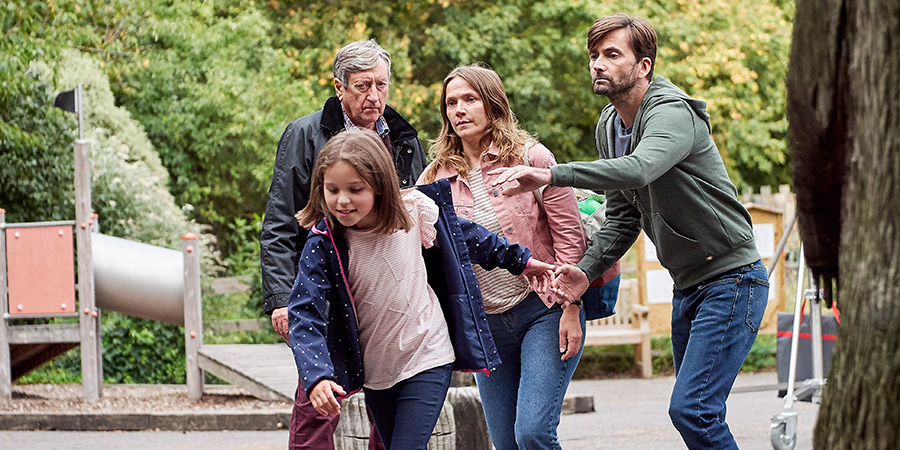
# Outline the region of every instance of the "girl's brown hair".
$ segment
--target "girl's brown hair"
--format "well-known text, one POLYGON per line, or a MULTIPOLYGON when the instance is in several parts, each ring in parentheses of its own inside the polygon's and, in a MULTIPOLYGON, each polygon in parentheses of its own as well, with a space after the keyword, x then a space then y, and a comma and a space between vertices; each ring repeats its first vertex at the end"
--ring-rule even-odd
POLYGON ((324 216, 334 229, 342 229, 340 223, 332 217, 327 208, 324 196, 324 174, 327 169, 342 161, 351 166, 375 191, 375 199, 373 211, 376 215, 376 226, 372 231, 382 234, 390 234, 400 230, 409 231, 413 225, 402 200, 396 170, 384 143, 376 133, 367 129, 340 132, 331 138, 322 149, 316 160, 312 176, 309 202, 296 216, 301 227, 311 229, 324 216))
POLYGON ((457 67, 449 73, 443 82, 440 106, 442 122, 440 135, 432 142, 429 152, 433 161, 425 176, 427 181, 433 181, 438 171, 445 166, 450 165, 462 176, 466 176, 469 170, 463 152, 461 140, 454 130, 447 116, 446 95, 448 83, 458 76, 469 83, 479 96, 484 104, 487 117, 491 124, 489 132, 492 141, 499 149, 497 160, 517 164, 524 161, 524 145, 535 140, 532 136, 518 127, 518 122, 511 108, 501 80, 496 72, 477 63, 470 65, 457 67))

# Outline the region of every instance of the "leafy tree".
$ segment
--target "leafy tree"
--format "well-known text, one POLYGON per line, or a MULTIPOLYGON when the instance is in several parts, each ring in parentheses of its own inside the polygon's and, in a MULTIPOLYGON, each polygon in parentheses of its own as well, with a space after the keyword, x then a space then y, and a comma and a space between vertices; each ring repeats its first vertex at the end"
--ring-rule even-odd
POLYGON ((665 76, 694 96, 708 101, 714 136, 734 181, 741 186, 775 185, 788 182, 785 136, 784 85, 791 25, 792 0, 755 2, 718 0, 699 2, 693 0, 633 2, 619 0, 602 4, 585 0, 555 1, 550 0, 452 1, 360 2, 326 0, 267 2, 272 22, 277 25, 272 32, 275 48, 283 48, 299 69, 291 74, 320 96, 330 95, 330 64, 335 50, 350 40, 374 37, 393 55, 391 103, 418 127, 423 138, 435 137, 440 127, 438 103, 442 79, 454 66, 479 61, 489 64, 502 77, 513 107, 524 127, 533 132, 563 161, 596 158, 592 131, 605 100, 590 90, 586 51, 586 30, 597 17, 619 11, 648 18, 658 31, 660 47, 656 73, 665 76))
MULTIPOLYGON (((32 4, 41 15, 34 16, 25 4, 15 3, 0 11, 0 22, 4 23, 5 38, 0 45, 0 63, 10 71, 0 71, 4 88, 0 101, 0 206, 8 209, 7 220, 11 222, 72 219, 74 214, 73 191, 73 143, 75 124, 73 116, 52 106, 54 85, 70 88, 79 83, 85 84, 85 137, 92 140, 92 206, 100 215, 104 233, 173 248, 180 248, 179 236, 189 231, 199 235, 206 245, 211 241, 199 225, 186 219, 167 189, 168 175, 139 124, 123 109, 115 106, 107 78, 96 61, 77 52, 60 50, 85 36, 83 27, 71 26, 74 5, 32 4), (9 42, 23 43, 21 47, 7 46, 9 42)), ((184 382, 183 332, 175 326, 110 313, 104 316, 103 330, 104 340, 105 380, 115 382, 184 382)), ((80 360, 75 353, 60 359, 58 367, 77 374, 80 360)), ((212 267, 214 253, 207 246, 205 267, 212 267)))
POLYGON ((9 78, 7 82, 16 84, 17 94, 0 96, 0 207, 7 210, 6 221, 11 223, 59 220, 71 220, 74 215, 73 136, 72 129, 73 121, 61 110, 52 107, 53 96, 50 85, 38 80, 35 73, 17 79, 9 78))
POLYGON ((98 214, 102 231, 106 234, 179 250, 181 249, 180 236, 189 232, 197 235, 206 243, 204 265, 209 272, 215 265, 215 253, 210 241, 211 237, 203 233, 202 227, 186 218, 184 213, 168 190, 168 174, 140 124, 122 107, 116 106, 107 77, 94 59, 74 50, 62 51, 57 78, 60 86, 66 87, 82 84, 84 88, 84 118, 85 138, 92 141, 91 155, 92 181, 92 208, 98 214))
POLYGON ((317 108, 305 102, 301 89, 293 85, 282 53, 271 48, 267 34, 272 25, 251 2, 214 2, 172 1, 169 5, 144 11, 149 18, 133 35, 139 52, 126 58, 110 54, 107 69, 115 81, 113 87, 119 100, 143 125, 172 177, 171 189, 178 202, 189 205, 197 219, 212 226, 212 230, 219 238, 219 245, 228 254, 242 247, 244 241, 256 241, 258 233, 242 225, 264 210, 277 140, 287 119, 317 108))
POLYGON ((73 211, 72 139, 71 126, 73 122, 60 111, 52 107, 52 86, 39 80, 39 70, 29 70, 31 62, 58 54, 59 49, 57 27, 69 21, 71 9, 61 11, 51 2, 10 1, 0 11, 0 97, 0 207, 7 209, 7 222, 18 222, 70 219, 73 211))

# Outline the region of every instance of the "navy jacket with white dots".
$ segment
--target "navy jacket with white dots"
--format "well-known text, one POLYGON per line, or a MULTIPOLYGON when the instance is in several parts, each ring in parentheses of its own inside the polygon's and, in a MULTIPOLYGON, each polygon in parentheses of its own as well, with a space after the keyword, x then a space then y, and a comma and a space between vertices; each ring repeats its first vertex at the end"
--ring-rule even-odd
MULTIPOLYGON (((307 392, 322 379, 333 379, 349 394, 361 389, 365 378, 356 317, 345 275, 348 258, 346 242, 339 233, 333 233, 323 219, 311 230, 298 264, 300 269, 291 294, 289 306, 290 343, 303 387, 307 392)), ((501 363, 489 329, 472 263, 479 264, 486 269, 500 267, 519 275, 531 257, 531 250, 517 244, 513 244, 473 222, 457 217, 454 211, 448 180, 440 180, 430 184, 417 186, 419 190, 434 200, 439 207, 439 217, 436 225, 437 237, 433 248, 423 250, 430 285, 437 295, 446 319, 455 354, 454 371, 490 371, 501 363)))

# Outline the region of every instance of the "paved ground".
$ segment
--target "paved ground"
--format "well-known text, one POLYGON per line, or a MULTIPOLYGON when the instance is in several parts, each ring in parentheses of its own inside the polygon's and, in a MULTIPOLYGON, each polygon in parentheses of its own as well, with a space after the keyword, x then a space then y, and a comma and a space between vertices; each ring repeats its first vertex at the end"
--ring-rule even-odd
MULTIPOLYGON (((668 398, 674 383, 673 376, 648 380, 636 379, 578 381, 570 385, 568 395, 594 395, 596 413, 564 415, 558 430, 562 446, 567 450, 608 449, 672 450, 685 448, 667 415, 668 398)), ((748 450, 772 449, 770 438, 771 417, 783 411, 783 399, 776 396, 776 373, 770 372, 759 374, 743 374, 738 377, 735 388, 728 401, 727 421, 741 449, 748 450)), ((804 402, 796 402, 794 408, 798 415, 797 449, 811 449, 812 432, 819 406, 804 402)))
MULTIPOLYGON (((666 414, 669 393, 674 382, 673 377, 660 377, 649 380, 633 379, 574 381, 570 387, 569 396, 593 395, 596 413, 563 415, 559 429, 561 444, 565 450, 608 449, 668 450, 685 448, 666 414)), ((286 447, 287 431, 238 432, 230 431, 204 432, 110 432, 0 431, 0 448, 31 449, 130 449, 188 449, 192 450, 233 449, 280 449, 286 447)), ((775 393, 776 374, 770 373, 741 375, 728 402, 728 421, 740 447, 745 450, 771 449, 769 434, 770 418, 783 410, 783 402, 775 393)), ((819 405, 800 402, 794 405, 799 416, 797 449, 811 449, 812 431, 819 405)))

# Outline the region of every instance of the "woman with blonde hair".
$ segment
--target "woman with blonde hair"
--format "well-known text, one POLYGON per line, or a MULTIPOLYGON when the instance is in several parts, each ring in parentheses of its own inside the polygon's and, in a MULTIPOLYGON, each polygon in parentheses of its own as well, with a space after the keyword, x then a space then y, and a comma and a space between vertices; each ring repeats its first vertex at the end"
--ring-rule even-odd
MULTIPOLYGON (((502 186, 490 187, 496 177, 488 174, 492 169, 526 164, 545 168, 555 164, 554 155, 519 126, 510 106, 500 78, 493 70, 478 65, 456 67, 444 80, 441 100, 442 130, 430 148, 432 161, 419 179, 420 183, 446 178, 450 183, 454 206, 458 216, 475 222, 515 243, 528 247, 538 259, 553 263, 576 263, 583 255, 586 244, 574 191, 567 187, 548 187, 543 190, 508 196, 502 194, 502 186)), ((489 271, 475 267, 490 327, 502 364, 488 374, 475 374, 492 442, 497 450, 533 448, 559 448, 556 431, 565 392, 581 355, 585 317, 578 303, 563 309, 548 298, 542 298, 529 288, 528 279, 502 271, 489 271)))

